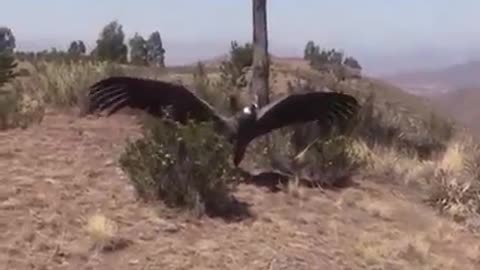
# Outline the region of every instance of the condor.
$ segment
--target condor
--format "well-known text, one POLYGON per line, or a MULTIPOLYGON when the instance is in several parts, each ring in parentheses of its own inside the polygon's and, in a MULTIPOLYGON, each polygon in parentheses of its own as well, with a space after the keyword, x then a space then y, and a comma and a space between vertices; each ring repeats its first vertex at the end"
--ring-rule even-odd
POLYGON ((251 141, 274 130, 290 125, 315 121, 320 125, 329 125, 332 119, 338 118, 349 119, 357 113, 359 105, 354 97, 346 94, 330 92, 312 92, 292 94, 281 98, 261 108, 253 103, 231 117, 223 116, 209 104, 184 86, 168 82, 148 79, 128 77, 111 77, 99 81, 90 87, 88 95, 89 106, 87 113, 107 110, 107 115, 110 115, 125 107, 140 109, 154 116, 159 117, 163 116, 164 110, 167 106, 171 108, 171 115, 174 120, 184 124, 189 119, 196 121, 214 121, 216 130, 227 138, 234 146, 233 162, 236 167, 242 160, 247 147, 251 141))

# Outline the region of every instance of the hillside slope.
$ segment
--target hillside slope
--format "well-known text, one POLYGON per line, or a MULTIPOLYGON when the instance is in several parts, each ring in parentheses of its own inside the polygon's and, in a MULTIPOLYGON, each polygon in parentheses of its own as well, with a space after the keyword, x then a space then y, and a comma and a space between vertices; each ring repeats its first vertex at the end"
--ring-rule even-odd
POLYGON ((433 96, 431 97, 432 101, 436 103, 444 112, 450 114, 452 118, 456 119, 467 127, 470 128, 476 132, 480 132, 480 109, 478 105, 480 102, 480 88, 469 88, 454 91, 440 95, 433 96))
MULTIPOLYGON (((237 216, 238 220, 229 220, 205 218, 198 220, 158 204, 146 204, 138 199, 130 182, 120 169, 118 159, 126 144, 125 138, 140 136, 138 122, 134 117, 122 113, 108 118, 80 117, 64 113, 51 112, 50 107, 45 107, 48 113, 39 125, 0 132, 0 240, 0 265, 7 269, 261 269, 473 269, 479 268, 480 237, 463 226, 439 215, 422 200, 431 193, 424 192, 422 164, 412 156, 402 156, 387 147, 387 152, 378 154, 366 171, 354 177, 352 186, 338 189, 309 189, 292 184, 278 193, 252 184, 241 184, 234 194, 242 203, 240 208, 250 216, 237 216), (395 173, 382 173, 385 167, 395 173)), ((272 74, 272 90, 276 96, 286 93, 287 83, 301 77, 318 85, 355 94, 362 98, 374 94, 376 110, 384 122, 400 129, 404 137, 410 133, 419 138, 429 138, 434 132, 421 133, 424 128, 410 118, 428 119, 432 110, 428 100, 419 98, 380 80, 368 78, 339 82, 310 69, 305 61, 298 59, 275 59, 272 74)), ((108 74, 96 66, 69 66, 47 63, 41 74, 32 74, 31 88, 36 91, 77 90, 108 74)), ((129 67, 121 70, 125 74, 192 82, 192 67, 175 68, 167 72, 144 68, 129 67)), ((459 153, 455 151, 451 156, 455 164, 459 153)))
POLYGON ((435 94, 451 90, 455 90, 459 88, 474 87, 480 86, 480 79, 478 75, 480 72, 480 61, 472 61, 451 66, 446 68, 435 70, 410 72, 384 77, 383 79, 400 87, 410 90, 419 94, 435 94))
POLYGON ((41 125, 24 130, 11 130, 0 134, 0 214, 1 241, 0 264, 6 269, 259 269, 369 269, 381 269, 479 269, 480 238, 462 229, 450 221, 439 217, 429 208, 420 202, 416 194, 381 180, 369 179, 356 179, 357 185, 339 190, 305 189, 297 186, 286 192, 273 193, 255 186, 242 185, 235 194, 238 199, 248 203, 253 216, 236 222, 227 222, 217 219, 190 220, 164 208, 146 205, 138 201, 129 182, 119 168, 116 161, 127 136, 138 136, 138 126, 132 117, 124 115, 95 119, 49 113, 41 125), (111 223, 104 223, 100 217, 106 217, 111 223), (103 241, 104 246, 93 246, 103 241))

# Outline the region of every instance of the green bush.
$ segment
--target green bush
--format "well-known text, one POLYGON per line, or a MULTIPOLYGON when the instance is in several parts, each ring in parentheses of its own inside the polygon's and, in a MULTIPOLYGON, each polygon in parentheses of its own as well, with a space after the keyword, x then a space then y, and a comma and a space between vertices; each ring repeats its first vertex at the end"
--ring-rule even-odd
POLYGON ((149 201, 158 199, 164 202, 167 206, 192 210, 199 215, 205 214, 212 215, 219 214, 223 211, 229 211, 228 207, 231 200, 229 193, 236 178, 235 171, 231 163, 232 146, 213 130, 210 123, 198 123, 190 122, 186 125, 182 125, 167 118, 160 120, 147 116, 143 126, 144 137, 134 141, 130 141, 120 159, 121 166, 133 183, 139 196, 145 200, 149 201))

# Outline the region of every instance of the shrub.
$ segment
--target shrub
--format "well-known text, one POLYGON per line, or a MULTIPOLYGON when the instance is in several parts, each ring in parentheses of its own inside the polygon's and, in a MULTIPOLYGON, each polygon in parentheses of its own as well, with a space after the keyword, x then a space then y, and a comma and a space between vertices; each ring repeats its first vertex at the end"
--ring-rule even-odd
POLYGON ((139 196, 145 200, 149 201, 158 199, 164 202, 167 206, 192 210, 199 215, 204 214, 215 215, 227 210, 231 199, 228 194, 236 177, 235 171, 231 164, 231 146, 219 135, 215 132, 209 123, 198 123, 190 122, 186 125, 182 125, 169 119, 156 120, 148 116, 143 126, 144 137, 132 142, 130 141, 120 159, 121 166, 133 183, 139 196))

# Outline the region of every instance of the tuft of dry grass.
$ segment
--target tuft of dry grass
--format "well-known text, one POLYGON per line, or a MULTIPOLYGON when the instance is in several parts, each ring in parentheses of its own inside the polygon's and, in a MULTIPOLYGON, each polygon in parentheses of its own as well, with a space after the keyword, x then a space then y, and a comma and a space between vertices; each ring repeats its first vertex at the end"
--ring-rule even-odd
POLYGON ((480 161, 478 151, 480 144, 476 143, 473 138, 465 138, 465 136, 461 136, 451 143, 442 158, 436 162, 431 181, 431 193, 428 202, 436 207, 442 212, 450 216, 459 221, 465 222, 472 217, 475 218, 480 214, 480 192, 479 163, 480 161))
POLYGON ((133 244, 133 241, 125 237, 119 236, 118 229, 118 225, 112 220, 108 218, 104 215, 97 212, 96 214, 89 216, 87 220, 87 224, 85 226, 85 230, 89 236, 92 241, 92 248, 98 251, 109 252, 118 250, 123 249, 133 244))
POLYGON ((87 218, 87 223, 85 229, 89 235, 95 243, 103 243, 113 239, 116 235, 118 228, 114 221, 109 219, 102 214, 95 214, 87 218))
POLYGON ((465 165, 465 149, 461 149, 466 145, 462 145, 459 141, 453 141, 448 147, 446 151, 443 156, 438 163, 437 169, 442 170, 446 172, 455 174, 459 173, 464 169, 465 165))

